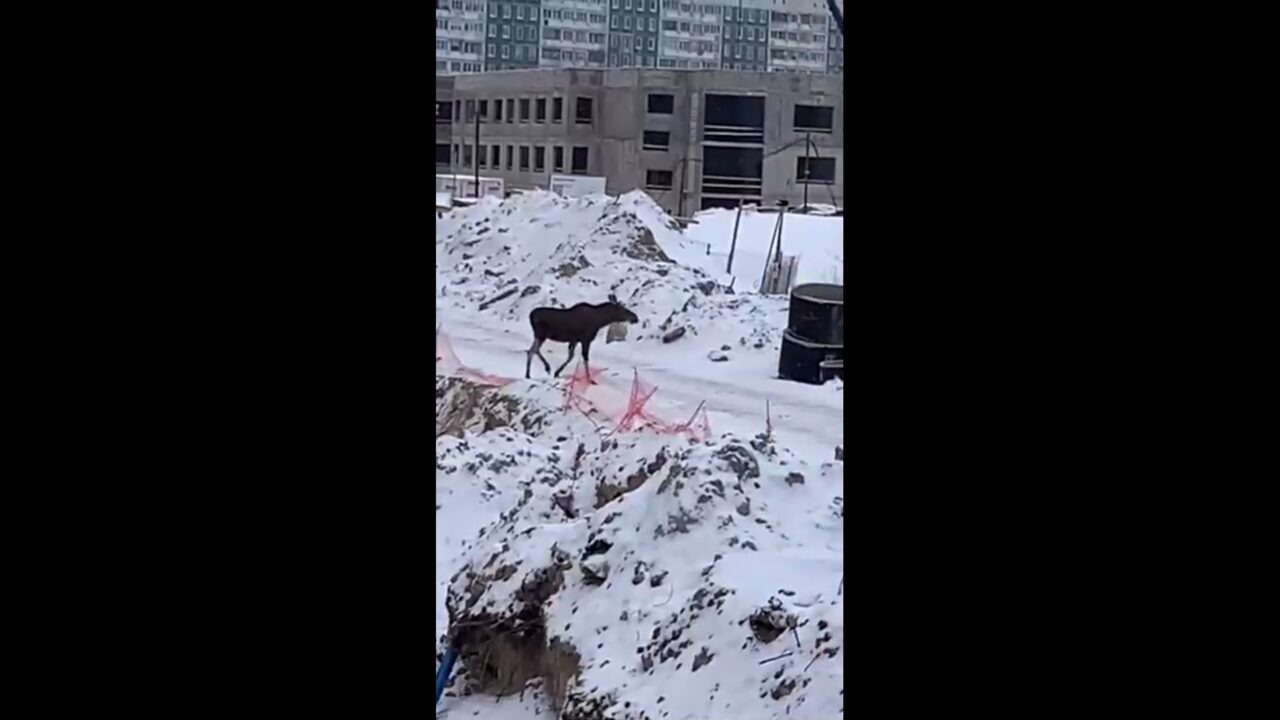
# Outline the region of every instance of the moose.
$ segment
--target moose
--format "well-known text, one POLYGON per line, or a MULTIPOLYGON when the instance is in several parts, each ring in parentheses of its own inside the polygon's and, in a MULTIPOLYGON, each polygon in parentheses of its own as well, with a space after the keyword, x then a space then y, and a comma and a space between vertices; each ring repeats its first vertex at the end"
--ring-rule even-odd
POLYGON ((529 378, 532 359, 535 355, 543 362, 546 372, 551 373, 551 366, 539 349, 547 340, 569 343, 568 359, 552 374, 557 377, 573 358, 577 345, 581 343, 583 359, 589 377, 589 348, 602 327, 619 322, 637 323, 639 317, 621 305, 611 293, 607 302, 599 304, 579 303, 568 309, 541 307, 531 310, 529 318, 534 334, 533 342, 527 353, 525 379, 529 378))

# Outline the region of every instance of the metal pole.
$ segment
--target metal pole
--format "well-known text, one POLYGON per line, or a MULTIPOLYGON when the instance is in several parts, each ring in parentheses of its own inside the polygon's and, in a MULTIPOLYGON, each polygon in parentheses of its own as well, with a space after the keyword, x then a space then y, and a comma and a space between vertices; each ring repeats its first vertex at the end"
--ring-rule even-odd
POLYGON ((681 167, 680 188, 678 198, 678 209, 677 214, 678 218, 684 218, 684 196, 685 176, 687 173, 687 156, 681 159, 680 163, 681 167))
POLYGON ((740 219, 742 211, 742 201, 740 198, 738 205, 733 233, 726 271, 726 273, 731 273, 733 260, 736 247, 736 240, 738 233, 740 219))
POLYGON ((480 133, 480 125, 481 119, 479 110, 478 100, 476 103, 476 114, 474 118, 475 125, 474 158, 473 156, 474 166, 474 174, 475 182, 474 197, 478 199, 480 195, 479 160, 480 144, 479 145, 480 133))
POLYGON ((767 294, 767 287, 766 283, 768 276, 769 267, 772 262, 774 248, 775 244, 779 239, 779 233, 781 226, 781 214, 779 214, 778 222, 775 225, 775 227, 766 256, 766 261, 764 264, 760 286, 760 294, 767 294))
POLYGON ((809 153, 811 143, 810 138, 810 134, 806 132, 806 137, 805 150, 806 154, 804 186, 804 211, 808 213, 807 199, 809 187, 809 180, 811 172, 810 165, 811 161, 809 153))
POLYGON ((780 210, 778 221, 778 232, 776 256, 776 264, 780 269, 782 262, 783 245, 782 244, 784 228, 784 220, 788 208, 784 205, 780 210))
POLYGON ((451 674, 453 666, 458 654, 458 649, 452 646, 447 649, 442 665, 437 673, 436 679, 435 696, 435 704, 439 703, 446 685, 451 674))

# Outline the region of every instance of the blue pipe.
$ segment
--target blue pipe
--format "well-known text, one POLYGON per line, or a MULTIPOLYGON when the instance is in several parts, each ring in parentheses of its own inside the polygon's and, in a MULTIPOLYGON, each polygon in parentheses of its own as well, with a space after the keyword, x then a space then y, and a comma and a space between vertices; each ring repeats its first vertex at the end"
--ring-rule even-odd
POLYGON ((438 704, 442 696, 458 654, 458 649, 455 647, 449 647, 446 652, 443 662, 436 675, 435 699, 435 703, 438 704))

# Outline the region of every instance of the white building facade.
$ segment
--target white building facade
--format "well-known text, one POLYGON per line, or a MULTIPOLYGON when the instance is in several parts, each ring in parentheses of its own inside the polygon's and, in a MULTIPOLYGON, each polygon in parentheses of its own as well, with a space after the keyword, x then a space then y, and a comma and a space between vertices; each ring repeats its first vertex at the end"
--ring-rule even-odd
POLYGON ((680 0, 437 0, 436 74, 452 74, 540 67, 713 69, 818 73, 843 73, 844 40, 830 16, 825 0, 718 0, 699 2, 680 0))

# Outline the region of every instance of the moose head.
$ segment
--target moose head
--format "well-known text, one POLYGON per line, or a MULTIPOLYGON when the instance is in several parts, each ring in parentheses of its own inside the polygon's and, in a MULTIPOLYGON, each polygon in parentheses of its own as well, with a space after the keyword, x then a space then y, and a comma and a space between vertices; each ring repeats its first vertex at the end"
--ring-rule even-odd
POLYGON ((623 306, 614 293, 610 293, 608 297, 608 302, 612 307, 612 322, 623 322, 634 323, 638 322, 638 317, 631 311, 623 306))

